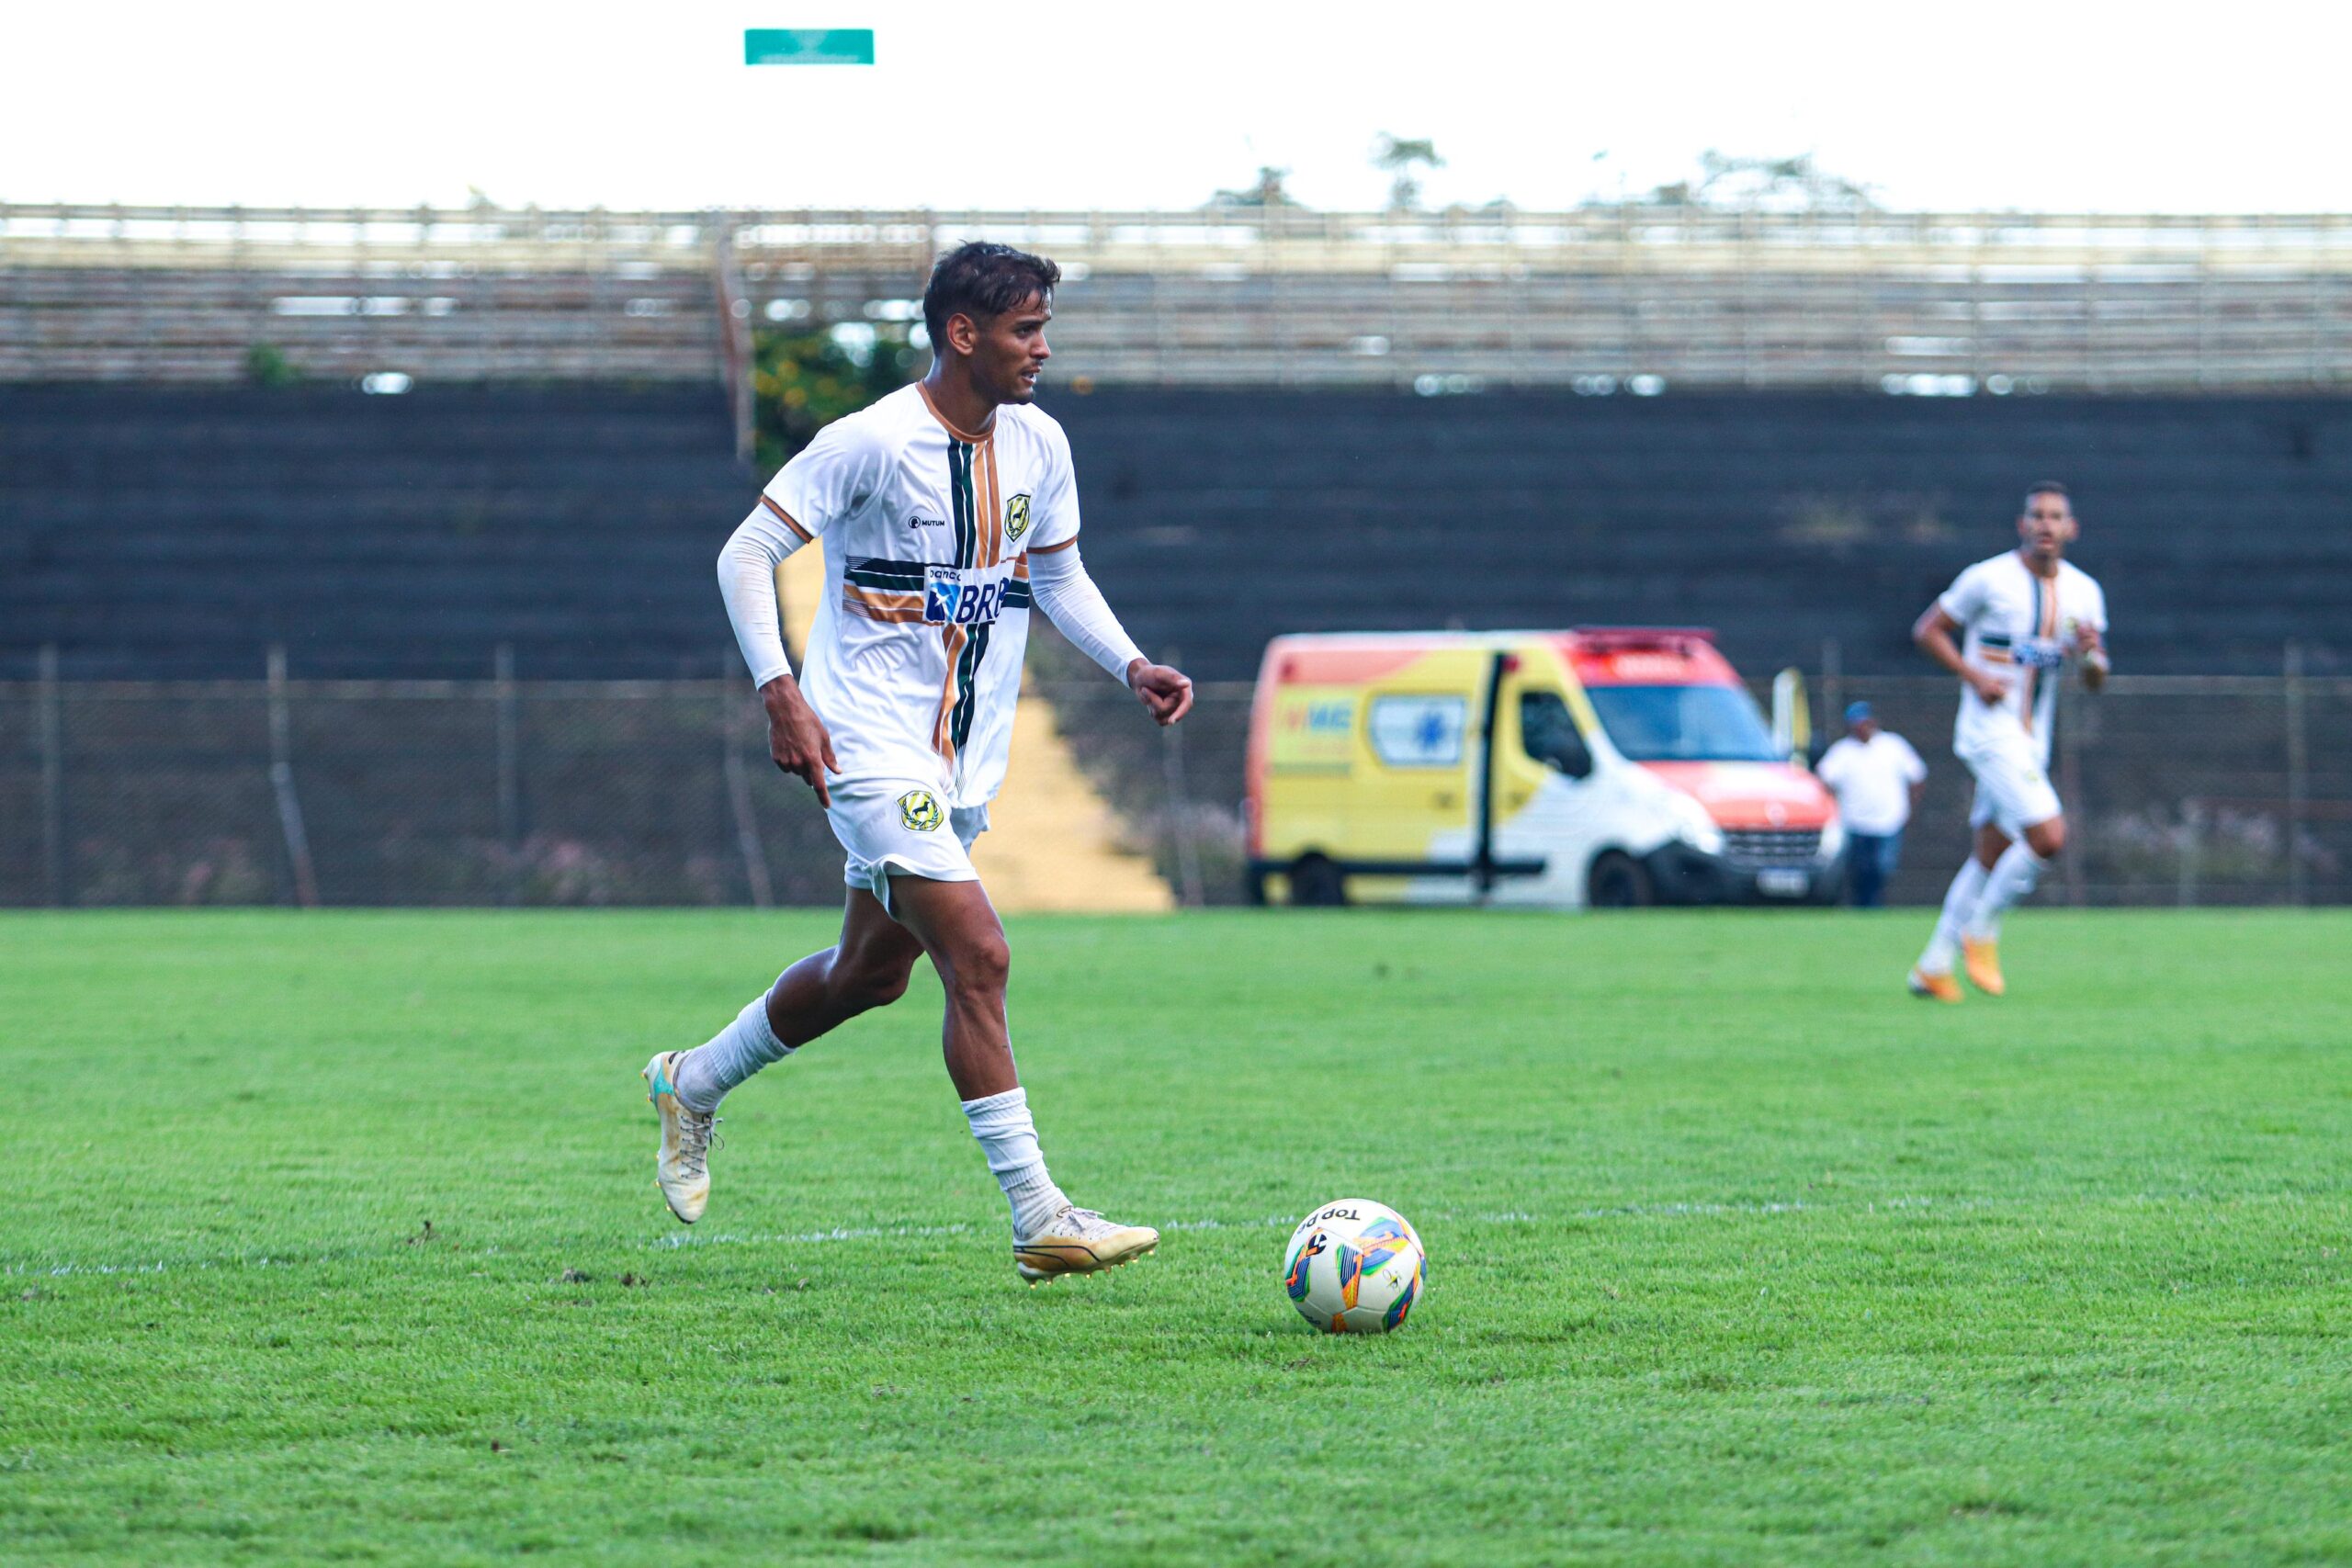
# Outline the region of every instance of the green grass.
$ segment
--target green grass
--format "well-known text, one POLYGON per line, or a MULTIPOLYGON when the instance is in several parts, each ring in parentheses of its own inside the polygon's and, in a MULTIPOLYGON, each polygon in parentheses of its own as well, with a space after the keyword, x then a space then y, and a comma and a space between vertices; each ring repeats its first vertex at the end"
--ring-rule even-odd
POLYGON ((1014 1032, 1057 1177, 1083 1201, 1170 1227, 1159 1256, 1108 1278, 1028 1292, 1010 1269, 1003 1210, 938 1066, 932 983, 758 1079, 729 1102, 710 1215, 682 1234, 650 1186, 652 1124, 635 1074, 653 1047, 698 1042, 832 923, 820 915, 99 915, 0 919, 0 1560, 485 1562, 526 1553, 611 1562, 2284 1562, 2352 1560, 2352 998, 2344 915, 2083 915, 2033 910, 2012 921, 2010 998, 1930 1009, 1898 990, 1925 917, 1236 915, 1015 922, 1014 1032), (1290 1219, 1340 1194, 1394 1202, 1430 1247, 1430 1289, 1405 1331, 1382 1340, 1313 1337, 1279 1290, 1290 1219))

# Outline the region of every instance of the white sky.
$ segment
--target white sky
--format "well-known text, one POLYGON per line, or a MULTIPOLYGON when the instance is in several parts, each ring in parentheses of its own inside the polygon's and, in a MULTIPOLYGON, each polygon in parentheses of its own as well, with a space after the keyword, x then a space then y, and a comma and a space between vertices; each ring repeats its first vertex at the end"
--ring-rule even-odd
POLYGON ((0 17, 0 198, 37 201, 460 204, 472 186, 503 202, 636 206, 1191 207, 1269 164, 1289 167, 1293 193, 1317 207, 1376 207, 1386 186, 1367 158, 1378 132, 1431 138, 1449 164, 1426 182, 1430 201, 1556 206, 1690 175, 1701 149, 1758 156, 1807 152, 1897 208, 2241 211, 2352 209, 2352 125, 2343 75, 2352 13, 2338 6, 2251 3, 2187 11, 2072 3, 1802 5, 1448 4, 945 5, 928 0, 654 0, 627 6, 416 0, 398 6, 25 2, 0 17), (745 27, 857 27, 877 30, 876 68, 745 68, 745 27))

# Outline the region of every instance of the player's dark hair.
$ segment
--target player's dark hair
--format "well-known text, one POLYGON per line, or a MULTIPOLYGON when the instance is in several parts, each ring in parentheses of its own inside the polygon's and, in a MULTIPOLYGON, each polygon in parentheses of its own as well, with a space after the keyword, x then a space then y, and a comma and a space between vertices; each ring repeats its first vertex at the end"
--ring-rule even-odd
POLYGON ((924 320, 934 353, 944 353, 946 321, 951 315, 961 313, 981 321, 1016 309, 1035 295, 1050 297, 1061 276, 1055 262, 1001 243, 974 241, 964 243, 939 260, 931 275, 922 299, 924 320))
POLYGON ((2034 497, 2044 495, 2053 495, 2067 502, 2071 510, 2071 497, 2067 487, 2062 482, 2052 479, 2035 480, 2024 493, 2023 505, 2029 508, 2034 497))

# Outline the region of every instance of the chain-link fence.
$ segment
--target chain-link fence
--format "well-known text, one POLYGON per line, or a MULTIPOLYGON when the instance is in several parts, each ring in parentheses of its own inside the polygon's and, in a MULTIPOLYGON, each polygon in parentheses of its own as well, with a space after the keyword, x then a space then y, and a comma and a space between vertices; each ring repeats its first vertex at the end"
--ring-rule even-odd
MULTIPOLYGON (((831 904, 839 898, 839 852, 806 789, 768 763, 759 707, 741 682, 0 682, 0 905, 831 904)), ((2073 844, 2042 897, 2091 904, 2352 902, 2352 679, 2119 677, 2100 697, 2068 691, 2054 772, 2068 809, 2073 844)), ((1245 682, 1204 685, 1193 717, 1173 731, 1155 730, 1114 682, 1069 670, 1041 648, 1039 689, 1131 835, 1186 902, 1226 903, 1241 897, 1243 767, 1250 692, 1245 682)), ((1933 770, 1892 896, 1918 903, 1936 899, 1964 849, 1968 779, 1947 748, 1955 692, 1939 678, 1815 681, 1816 712, 1868 696, 1886 727, 1913 739, 1933 770)))

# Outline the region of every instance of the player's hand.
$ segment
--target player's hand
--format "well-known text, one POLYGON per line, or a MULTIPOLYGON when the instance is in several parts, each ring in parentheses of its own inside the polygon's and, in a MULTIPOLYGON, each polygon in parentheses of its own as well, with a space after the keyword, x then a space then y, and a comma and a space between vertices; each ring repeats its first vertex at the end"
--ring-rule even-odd
POLYGON ((1979 698, 1988 705, 1997 705, 2005 699, 2008 691, 2008 682, 2005 678, 1972 664, 1963 670, 1963 679, 1979 698))
POLYGON ((768 718, 771 756, 782 772, 801 778, 812 786, 821 807, 831 808, 827 773, 839 771, 826 728, 789 674, 776 677, 760 690, 768 718))
POLYGON ((1173 726, 1188 713, 1193 701, 1193 682, 1177 670, 1139 658, 1130 663, 1126 672, 1127 683, 1160 727, 1173 726))

